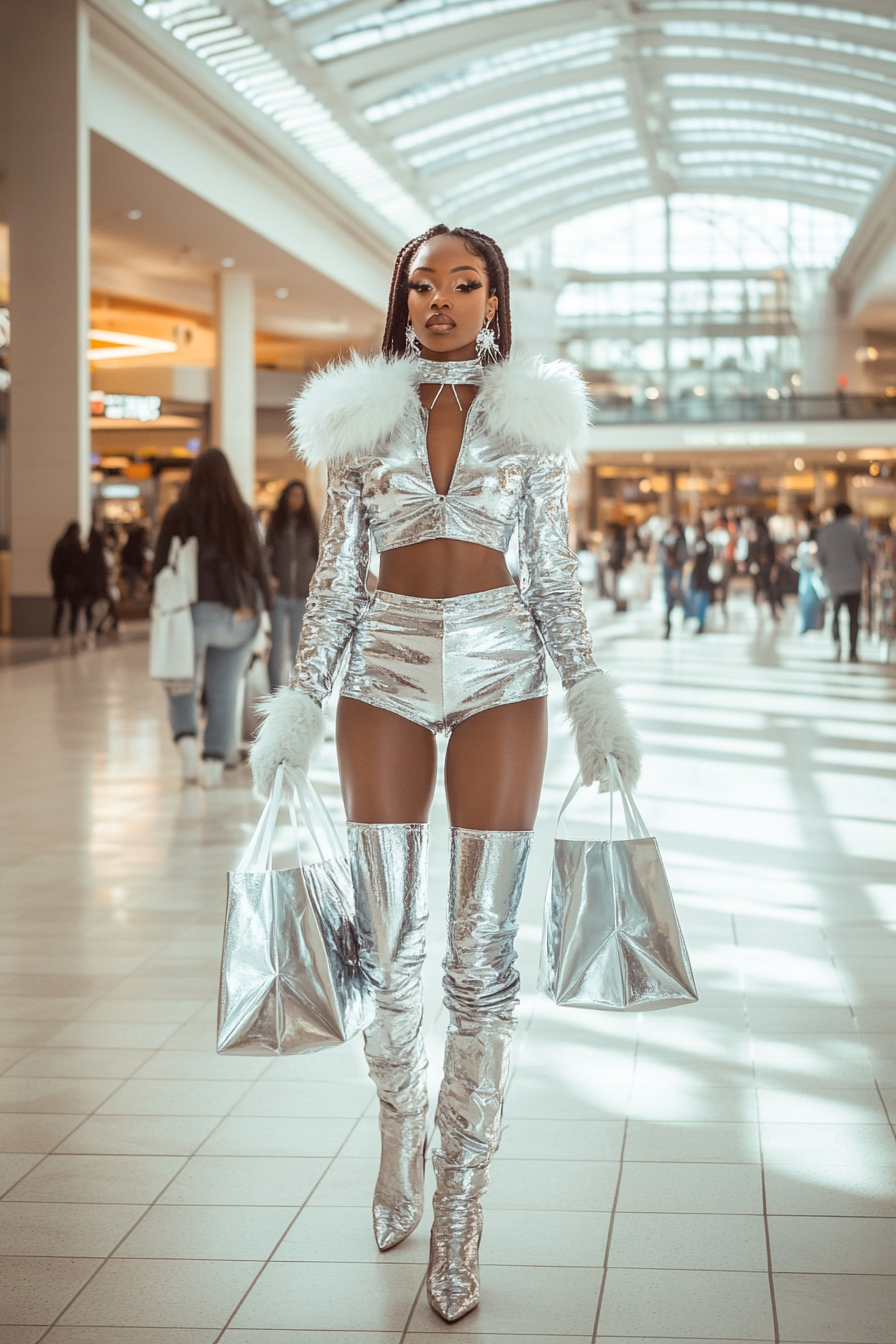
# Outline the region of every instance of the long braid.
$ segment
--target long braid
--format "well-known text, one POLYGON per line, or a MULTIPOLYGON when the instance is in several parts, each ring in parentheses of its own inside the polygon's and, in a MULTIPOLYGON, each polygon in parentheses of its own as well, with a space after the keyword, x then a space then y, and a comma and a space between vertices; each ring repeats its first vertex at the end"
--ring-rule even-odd
POLYGON ((393 272, 387 316, 382 347, 384 354, 395 356, 404 355, 406 348, 406 332, 408 321, 409 263, 423 245, 434 237, 449 234, 461 239, 471 253, 478 256, 485 265, 489 278, 492 293, 498 298, 498 307, 494 322, 499 359, 506 359, 510 352, 512 335, 509 296, 509 272, 502 250, 492 238, 473 229, 459 228, 449 229, 445 224, 438 224, 404 245, 397 256, 393 272))

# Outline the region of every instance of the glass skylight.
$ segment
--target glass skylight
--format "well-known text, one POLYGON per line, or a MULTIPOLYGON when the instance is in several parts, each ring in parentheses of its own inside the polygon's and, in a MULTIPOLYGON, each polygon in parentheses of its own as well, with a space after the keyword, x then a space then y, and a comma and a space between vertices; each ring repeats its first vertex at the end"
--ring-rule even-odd
POLYGON ((558 3, 558 0, 406 0, 384 11, 365 15, 353 22, 337 28, 331 36, 312 47, 312 54, 318 61, 326 62, 383 44, 391 43, 450 26, 537 6, 558 3))
POLYGON ((422 128, 396 137, 392 142, 395 149, 405 151, 482 126, 529 114, 546 114, 549 108, 578 103, 584 98, 625 93, 624 80, 614 78, 551 90, 529 96, 507 100, 476 109, 470 112, 436 122, 422 128))
POLYGON ((403 232, 414 234, 426 228, 433 218, 369 153, 353 140, 322 103, 270 52, 230 19, 225 10, 216 4, 197 4, 192 0, 133 0, 147 18, 160 24, 253 105, 268 116, 368 204, 403 232))
POLYGON ((433 198, 437 206, 459 208, 505 191, 511 183, 521 183, 561 172, 577 164, 624 154, 629 156, 637 150, 637 139, 633 130, 626 130, 599 136, 591 136, 564 144, 562 151, 556 148, 517 159, 512 162, 477 175, 467 176, 454 190, 433 198))
POLYGON ((453 139, 409 157, 409 163, 425 173, 439 172, 452 164, 471 161, 488 156, 496 159, 539 140, 568 135, 587 126, 591 127, 628 117, 628 105, 620 98, 556 109, 551 112, 514 120, 497 129, 489 129, 470 135, 453 139))

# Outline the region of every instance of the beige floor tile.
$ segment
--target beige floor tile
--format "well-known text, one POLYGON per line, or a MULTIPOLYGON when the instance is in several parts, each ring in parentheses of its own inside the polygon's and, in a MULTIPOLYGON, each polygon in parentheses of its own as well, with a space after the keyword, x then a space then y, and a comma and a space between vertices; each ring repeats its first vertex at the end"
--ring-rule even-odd
POLYGON ((202 1155, 290 1157, 334 1157, 350 1133, 354 1122, 349 1119, 286 1117, 239 1117, 231 1116, 221 1122, 200 1150, 202 1155))
POLYGON ((762 1214, 761 1170, 758 1164, 747 1164, 652 1162, 634 1162, 626 1160, 623 1165, 618 1202, 618 1209, 634 1212, 729 1214, 762 1214))
POLYGON ((111 1023, 137 1023, 148 1024, 173 1023, 180 1025, 191 1019, 202 1006, 203 999, 142 999, 117 997, 113 998, 103 998, 93 1003, 80 1014, 78 1020, 82 1022, 111 1023))
POLYGON ((194 1156, 186 1165, 161 1197, 161 1202, 167 1204, 282 1206, 298 1207, 306 1200, 327 1167, 327 1160, 314 1158, 264 1158, 194 1156))
POLYGON ((121 1084, 111 1097, 97 1109, 99 1114, 138 1115, 142 1116, 157 1115, 226 1115, 244 1094, 249 1084, 244 1079, 227 1082, 207 1080, 198 1081, 159 1079, 131 1079, 121 1084))
POLYGON ((879 1275, 896 1274, 896 1217, 823 1217, 817 1216, 774 1216, 769 1219, 769 1233, 773 1268, 776 1273, 843 1275, 879 1275))
POLYGON ((104 1203, 146 1205, 157 1197, 183 1164, 184 1158, 169 1156, 129 1156, 57 1155, 51 1154, 16 1186, 6 1198, 18 1202, 81 1203, 89 1204, 104 1203))
MULTIPOLYGON (((0 1074, 4 1074, 17 1065, 31 1053, 27 1047, 19 1046, 15 1047, 11 1046, 0 1046, 0 1074)), ((0 1031, 0 1036, 2 1036, 2 1031, 0 1031)))
POLYGON ((45 1079, 66 1077, 90 1079, 125 1079, 153 1055, 151 1050, 103 1049, 67 1049, 45 1049, 30 1052, 8 1071, 8 1077, 29 1077, 45 1079))
POLYGON ((223 1206, 219 1205, 187 1206, 158 1204, 149 1209, 115 1254, 125 1258, 191 1260, 207 1259, 263 1261, 271 1255, 295 1215, 295 1209, 282 1207, 223 1206))
POLYGON ((181 1328, 222 1328, 261 1266, 247 1261, 187 1260, 137 1260, 116 1258, 108 1261, 62 1317, 59 1324, 87 1326, 147 1326, 181 1328))
POLYGON ((730 1087, 665 1089, 640 1085, 634 1089, 627 1113, 634 1119, 661 1123, 728 1122, 752 1123, 757 1119, 756 1093, 753 1087, 730 1087))
POLYGON ((0 1152, 13 1153, 50 1152, 85 1119, 85 1115, 48 1113, 44 1114, 0 1114, 0 1152))
POLYGON ((845 1166, 892 1166, 896 1161, 896 1138, 889 1126, 882 1124, 855 1124, 787 1123, 767 1122, 762 1125, 763 1158, 767 1165, 787 1167, 827 1162, 845 1166))
POLYGON ((17 1257, 10 1256, 0 1262, 0 1299, 5 1324, 11 1326, 38 1324, 49 1326, 103 1262, 97 1259, 55 1257, 51 1258, 17 1257))
POLYGON ((674 1124, 664 1124, 634 1120, 628 1126, 625 1154, 626 1161, 642 1162, 654 1160, 711 1163, 754 1163, 759 1161, 758 1129, 756 1125, 729 1122, 674 1124))
POLYGON ((896 1218, 896 1167, 839 1167, 826 1164, 822 1166, 767 1168, 765 1175, 767 1206, 769 1215, 793 1215, 841 1217, 875 1217, 896 1218))
POLYGON ((47 1038, 45 1043, 51 1048, 80 1047, 95 1048, 154 1049, 160 1047, 173 1036, 177 1029, 172 1023, 114 1022, 95 1022, 79 1020, 68 1024, 57 1030, 47 1038))
POLYGON ((621 1155, 624 1126, 623 1121, 505 1119, 499 1152, 503 1158, 521 1160, 559 1160, 617 1161, 621 1155))
POLYGON ((45 1336, 45 1326, 10 1326, 0 1325, 0 1344, 35 1344, 45 1336))
POLYGON ((30 1170, 42 1160, 43 1154, 16 1153, 0 1154, 0 1198, 30 1170))
POLYGON ((222 1344, 400 1344, 404 1331, 396 1330, 384 1332, 359 1331, 251 1330, 231 1328, 224 1333, 222 1344))
POLYGON ((681 1270, 735 1270, 758 1271, 767 1270, 768 1263, 764 1220, 761 1215, 657 1213, 635 1213, 616 1210, 608 1264, 612 1267, 681 1270))
POLYGON ((861 1089, 850 1088, 834 1089, 807 1087, 797 1091, 788 1088, 758 1089, 759 1118, 763 1122, 858 1124, 887 1124, 886 1110, 876 1089, 870 1087, 861 1089))
POLYGON ((700 1271, 679 1271, 613 1268, 608 1271, 599 1324, 599 1338, 620 1334, 660 1339, 678 1337, 691 1341, 723 1339, 730 1332, 745 1340, 773 1340, 775 1335, 767 1273, 700 1271))
POLYGON ((507 1210, 487 1208, 480 1254, 481 1265, 587 1268, 602 1266, 604 1260, 610 1216, 608 1212, 592 1212, 507 1210))
MULTIPOLYGON (((309 1204, 299 1214, 274 1256, 277 1261, 381 1263, 383 1257, 374 1240, 369 1200, 364 1206, 316 1207, 309 1204)), ((420 1225, 408 1238, 390 1251, 388 1257, 390 1262, 419 1264, 423 1269, 428 1264, 431 1217, 431 1202, 428 1198, 420 1225)))
POLYGON ((894 1336, 893 1324, 896 1319, 896 1275, 878 1276, 870 1275, 774 1274, 775 1292, 781 1339, 787 1344, 892 1344, 894 1336))
POLYGON ((217 1329, 202 1330, 144 1327, 131 1328, 115 1327, 86 1327, 61 1325, 53 1328, 46 1337, 45 1344, 214 1344, 220 1333, 217 1329))
POLYGON ((268 1265, 235 1316, 233 1326, 241 1328, 380 1331, 401 1330, 407 1319, 422 1278, 421 1266, 413 1264, 390 1263, 384 1256, 377 1264, 334 1264, 279 1262, 268 1265))
POLYGON ((112 1154, 127 1155, 189 1155, 195 1152, 220 1121, 217 1117, 185 1116, 144 1116, 96 1115, 89 1117, 60 1144, 58 1149, 60 1153, 112 1154))
POLYGON ((374 1101, 374 1094, 369 1084, 361 1082, 356 1083, 271 1081, 264 1080, 254 1084, 234 1109, 234 1116, 279 1116, 353 1118, 360 1116, 374 1101))
POLYGON ((487 1203, 489 1209, 567 1210, 585 1212, 600 1212, 611 1209, 617 1183, 619 1167, 616 1162, 520 1161, 499 1158, 492 1166, 487 1203))
POLYGON ((164 1047, 153 1055, 135 1072, 135 1080, 160 1079, 213 1080, 231 1082, 257 1079, 265 1070, 269 1063, 267 1059, 247 1056, 213 1054, 209 1051, 179 1051, 164 1047))
POLYGON ((34 1202, 22 1203, 5 1200, 0 1205, 0 1255, 107 1257, 143 1214, 144 1205, 34 1202))
POLYGON ((13 1077, 8 1074, 0 1079, 0 1111, 19 1114, 23 1112, 40 1114, 61 1113, 90 1113, 119 1087, 118 1079, 103 1078, 97 1079, 79 1077, 59 1078, 13 1077))
MULTIPOLYGON (((569 1336, 580 1336, 594 1326, 602 1272, 598 1269, 484 1266, 481 1275, 482 1303, 464 1327, 478 1334, 491 1333, 522 1337, 550 1333, 557 1339, 569 1336)), ((419 1299, 410 1329, 444 1337, 454 1335, 456 1327, 441 1321, 428 1305, 424 1292, 419 1299)))

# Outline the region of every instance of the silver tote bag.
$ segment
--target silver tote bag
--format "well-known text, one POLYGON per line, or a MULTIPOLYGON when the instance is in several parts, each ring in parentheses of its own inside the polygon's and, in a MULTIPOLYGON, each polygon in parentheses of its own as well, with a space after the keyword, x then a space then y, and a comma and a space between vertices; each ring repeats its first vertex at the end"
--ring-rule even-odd
POLYGON ((614 757, 608 757, 610 768, 610 840, 567 838, 564 814, 583 783, 577 776, 561 808, 554 848, 554 860, 546 904, 539 985, 557 1005, 618 1011, 643 1011, 694 1003, 698 997, 688 955, 657 843, 650 835, 629 791, 623 784, 614 757), (616 794, 621 798, 626 822, 627 839, 613 839, 613 801, 616 794))
POLYGON ((237 870, 229 874, 218 1011, 217 1052, 272 1056, 312 1051, 347 1041, 371 1022, 374 1009, 359 962, 352 887, 347 860, 326 806, 303 773, 290 774, 287 802, 301 865, 287 870, 272 868, 273 843, 286 775, 281 764, 255 833, 237 870), (317 862, 302 865, 296 803, 317 854, 317 862))

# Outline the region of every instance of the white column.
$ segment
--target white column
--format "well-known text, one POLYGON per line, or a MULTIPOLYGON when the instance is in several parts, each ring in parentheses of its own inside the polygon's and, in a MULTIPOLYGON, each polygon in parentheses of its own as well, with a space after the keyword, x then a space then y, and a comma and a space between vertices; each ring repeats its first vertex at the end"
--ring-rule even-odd
POLYGON ((218 275, 216 296, 217 344, 212 425, 212 442, 226 453, 244 498, 252 505, 255 495, 255 440, 256 436, 254 326, 254 292, 252 275, 240 271, 222 270, 218 275))
POLYGON ((5 45, 2 112, 8 146, 8 201, 10 232, 10 350, 11 548, 12 631, 21 634, 49 634, 52 605, 48 567, 52 546, 70 520, 89 525, 89 371, 86 357, 89 314, 89 139, 85 110, 88 46, 87 15, 77 0, 42 0, 38 6, 12 1, 4 6, 5 45))

